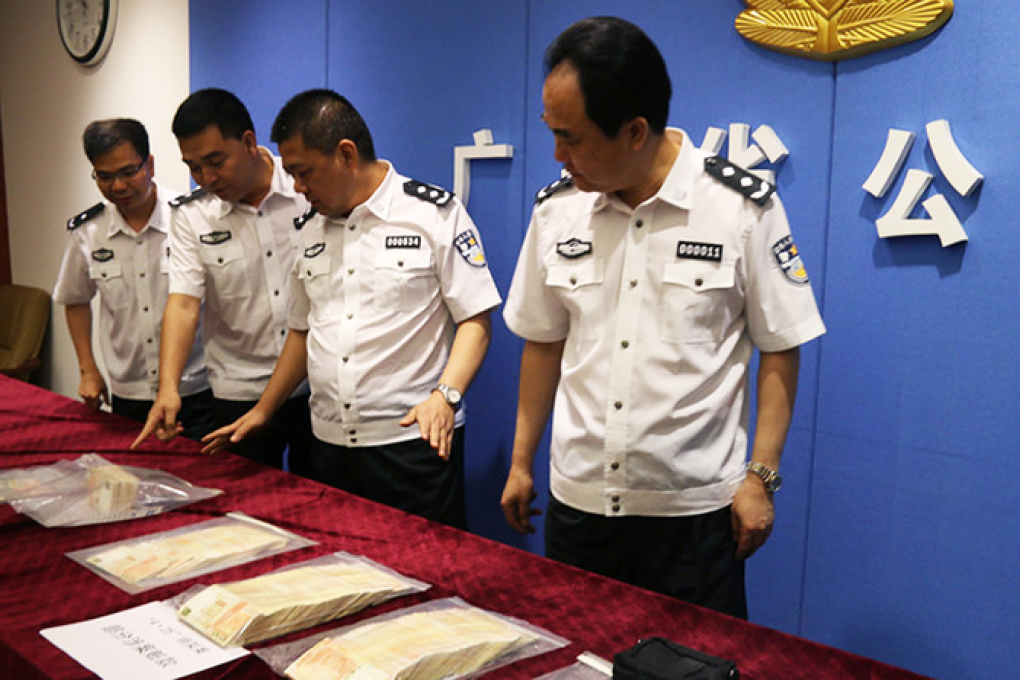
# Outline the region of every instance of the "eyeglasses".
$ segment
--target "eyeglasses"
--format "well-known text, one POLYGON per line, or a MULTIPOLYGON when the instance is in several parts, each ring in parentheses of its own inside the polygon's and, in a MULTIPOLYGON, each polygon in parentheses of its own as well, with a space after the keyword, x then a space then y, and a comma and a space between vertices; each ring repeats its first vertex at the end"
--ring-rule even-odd
POLYGON ((146 165, 148 161, 143 161, 135 166, 131 166, 123 168, 115 172, 96 171, 94 168, 91 174, 92 179, 102 184, 111 184, 119 178, 125 182, 135 178, 142 170, 146 165))

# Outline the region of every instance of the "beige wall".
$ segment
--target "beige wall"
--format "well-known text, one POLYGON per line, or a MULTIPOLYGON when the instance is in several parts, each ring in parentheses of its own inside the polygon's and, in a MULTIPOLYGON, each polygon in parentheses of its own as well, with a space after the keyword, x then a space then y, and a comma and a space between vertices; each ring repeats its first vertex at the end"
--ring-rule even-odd
MULTIPOLYGON (((102 198, 89 176, 91 168, 81 148, 81 133, 87 123, 94 119, 125 116, 140 119, 148 128, 156 161, 156 180, 174 189, 188 189, 188 177, 169 127, 174 111, 189 90, 188 0, 120 0, 113 44, 102 62, 92 67, 79 67, 64 51, 56 27, 55 3, 51 0, 0 0, 0 89, 13 282, 53 290, 66 237, 64 225, 69 217, 102 198)), ((45 351, 46 367, 32 380, 68 396, 77 395, 77 364, 60 306, 55 308, 45 351)))

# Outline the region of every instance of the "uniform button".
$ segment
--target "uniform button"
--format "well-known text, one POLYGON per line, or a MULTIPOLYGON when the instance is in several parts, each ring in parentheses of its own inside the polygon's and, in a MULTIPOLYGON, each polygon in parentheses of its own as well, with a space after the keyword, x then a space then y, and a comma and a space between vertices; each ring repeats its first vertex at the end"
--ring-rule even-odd
POLYGON ((263 213, 260 209, 257 213, 258 216, 261 217, 263 216, 263 213))
POLYGON ((139 238, 140 239, 136 239, 136 244, 140 245, 142 244, 142 240, 139 238))
POLYGON ((146 340, 147 344, 152 344, 153 340, 152 338, 149 338, 146 340))
POLYGON ((621 498, 619 495, 613 495, 611 499, 613 503, 619 503, 619 502, 621 498))
POLYGON ((613 471, 618 470, 620 466, 619 462, 612 462, 610 466, 613 471))
POLYGON ((404 262, 402 261, 398 261, 397 263, 398 267, 402 267, 404 266, 404 262))
POLYGON ((577 278, 572 276, 570 279, 571 286, 572 285, 576 285, 577 283, 577 278))
POLYGON ((353 436, 357 434, 357 430, 352 430, 354 429, 350 430, 349 431, 349 435, 353 436))
POLYGON ((286 329, 282 329, 280 332, 281 337, 286 335, 286 329))
POLYGON ((619 512, 620 510, 620 506, 618 505, 613 505, 612 507, 612 511, 615 512, 619 512))
POLYGON ((618 410, 622 409, 623 405, 624 404, 620 401, 618 401, 614 403, 614 407, 618 410))
POLYGON ((101 274, 102 278, 106 278, 107 276, 108 275, 104 272, 101 274))
POLYGON ((348 313, 347 316, 348 319, 352 319, 353 318, 353 314, 352 313, 348 313))
POLYGON ((350 231, 354 231, 355 229, 355 225, 349 225, 349 227, 348 227, 350 231))
POLYGON ((349 357, 346 356, 342 358, 343 363, 345 363, 345 364, 349 361, 349 357))
POLYGON ((145 272, 142 272, 139 274, 141 278, 145 278, 145 272))
POLYGON ((694 285, 699 287, 703 285, 703 279, 699 278, 697 278, 694 283, 696 284, 694 285))
POLYGON ((220 264, 222 264, 224 260, 223 259, 222 257, 221 257, 217 259, 217 263, 220 264))
POLYGON ((633 288, 637 286, 638 284, 638 280, 636 279, 631 279, 629 282, 630 287, 633 288))
POLYGON ((279 296, 280 293, 279 290, 274 290, 274 296, 279 296))
POLYGON ((151 375, 155 375, 157 374, 157 370, 156 369, 152 369, 150 372, 151 375))
POLYGON ((147 312, 149 311, 149 307, 145 306, 147 307, 143 307, 143 312, 147 312))
POLYGON ((629 341, 625 340, 621 342, 621 346, 625 349, 629 347, 629 341))
POLYGON ((349 268, 347 271, 348 275, 354 275, 352 274, 356 271, 355 270, 354 268, 349 268))
POLYGON ((345 403, 344 406, 345 409, 349 409, 351 408, 351 404, 349 403, 345 403))
POLYGON ((309 277, 311 277, 312 273, 310 270, 306 270, 306 275, 309 277))
POLYGON ((638 228, 642 228, 644 223, 643 224, 643 220, 640 220, 640 219, 635 222, 635 226, 638 228))
POLYGON ((358 438, 351 438, 350 441, 351 444, 356 444, 358 440, 356 439, 358 438))
POLYGON ((272 257, 273 253, 272 250, 268 250, 266 253, 267 258, 268 257, 272 257))

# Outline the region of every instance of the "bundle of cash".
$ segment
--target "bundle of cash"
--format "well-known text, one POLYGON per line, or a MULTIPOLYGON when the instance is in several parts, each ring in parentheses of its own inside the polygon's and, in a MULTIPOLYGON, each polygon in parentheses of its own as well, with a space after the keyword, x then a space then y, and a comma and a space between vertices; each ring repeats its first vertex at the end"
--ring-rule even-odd
POLYGON ((113 513, 126 511, 131 508, 135 501, 138 492, 139 478, 120 466, 111 464, 88 468, 87 473, 87 494, 89 506, 98 513, 113 513))
POLYGON ((533 641, 534 635, 504 619, 474 607, 464 607, 412 613, 379 622, 357 626, 340 635, 323 639, 294 661, 285 671, 286 676, 294 680, 437 680, 457 677, 471 673, 533 641))
POLYGON ((238 523, 232 523, 188 532, 173 534, 164 538, 117 545, 107 550, 89 556, 86 561, 91 565, 129 584, 134 584, 155 579, 174 580, 210 570, 220 563, 237 560, 266 551, 277 551, 287 544, 287 538, 270 530, 238 523))
POLYGON ((178 612, 182 619, 220 645, 244 645, 299 630, 348 615, 415 589, 408 581, 365 560, 352 559, 326 561, 275 572, 243 581, 207 587, 187 600, 178 612))

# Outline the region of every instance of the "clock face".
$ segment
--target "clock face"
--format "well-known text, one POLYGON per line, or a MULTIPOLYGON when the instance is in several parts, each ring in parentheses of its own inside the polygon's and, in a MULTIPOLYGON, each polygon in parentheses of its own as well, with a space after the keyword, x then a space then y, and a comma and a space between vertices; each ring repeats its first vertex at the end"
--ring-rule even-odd
POLYGON ((108 45, 112 27, 110 19, 111 15, 111 0, 57 0, 57 20, 60 36, 65 48, 72 58, 81 63, 85 64, 97 61, 102 55, 108 45))

